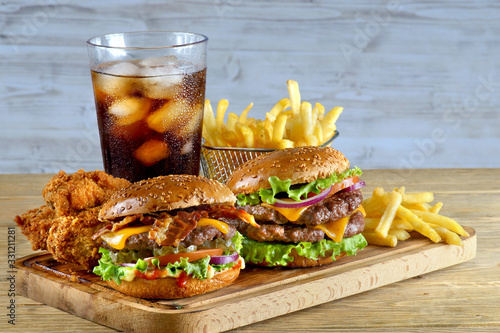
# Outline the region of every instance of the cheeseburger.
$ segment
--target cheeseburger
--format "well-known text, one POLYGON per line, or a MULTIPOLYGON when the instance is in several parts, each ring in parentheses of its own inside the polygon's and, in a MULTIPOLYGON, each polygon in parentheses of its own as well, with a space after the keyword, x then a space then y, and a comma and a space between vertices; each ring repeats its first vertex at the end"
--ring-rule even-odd
POLYGON ((330 263, 346 255, 353 255, 368 244, 361 233, 364 228, 364 211, 362 207, 362 194, 360 190, 365 184, 359 178, 362 172, 359 168, 349 169, 349 162, 342 153, 330 147, 301 147, 280 150, 262 155, 241 165, 228 179, 226 184, 237 196, 237 208, 244 210, 253 216, 260 227, 255 227, 242 221, 234 226, 244 235, 241 253, 247 263, 265 266, 311 267, 330 263))
POLYGON ((250 223, 255 223, 251 216, 234 208, 235 196, 228 188, 219 182, 198 176, 182 175, 171 175, 153 178, 137 182, 117 192, 104 204, 99 213, 99 219, 108 223, 93 238, 102 240, 101 259, 93 271, 115 289, 130 296, 153 299, 171 299, 187 297, 205 293, 222 288, 235 280, 245 263, 238 253, 241 247, 242 236, 234 228, 221 220, 228 219, 236 219, 250 223))

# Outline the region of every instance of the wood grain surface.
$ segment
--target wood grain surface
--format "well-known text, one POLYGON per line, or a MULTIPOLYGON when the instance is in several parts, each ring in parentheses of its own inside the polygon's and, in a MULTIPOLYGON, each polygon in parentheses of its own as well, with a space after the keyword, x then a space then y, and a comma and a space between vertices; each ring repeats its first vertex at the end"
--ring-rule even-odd
POLYGON ((137 1, 11 0, 0 2, 0 173, 53 173, 60 170, 75 171, 79 168, 102 169, 102 164, 85 42, 93 36, 122 31, 155 30, 185 30, 203 33, 209 37, 207 88, 206 97, 215 102, 226 97, 230 103, 229 111, 240 113, 250 102, 254 102, 253 117, 260 118, 280 99, 287 96, 286 80, 293 79, 299 82, 302 98, 312 103, 319 102, 328 110, 338 105, 345 108, 338 122, 340 137, 333 145, 344 152, 355 165, 373 168, 500 167, 500 125, 500 58, 499 27, 500 9, 498 1, 438 1, 360 0, 343 2, 287 0, 283 1, 203 0, 183 1, 137 1))
POLYGON ((126 296, 111 289, 96 276, 85 272, 75 272, 55 262, 50 254, 33 255, 16 260, 16 288, 21 295, 103 325, 128 332, 164 332, 181 333, 226 331, 350 296, 403 280, 472 260, 476 254, 476 235, 473 229, 465 227, 470 236, 463 240, 463 247, 435 244, 418 234, 395 248, 383 248, 376 246, 369 246, 355 256, 347 257, 333 264, 311 269, 268 269, 247 267, 234 283, 220 290, 190 298, 175 300, 144 300, 126 296), (121 312, 111 310, 119 308, 121 312))
MULTIPOLYGON (((500 331, 500 257, 498 253, 500 234, 500 169, 423 169, 404 172, 396 170, 366 170, 362 177, 368 184, 364 193, 371 193, 374 187, 381 186, 387 189, 405 184, 408 192, 433 191, 436 199, 444 203, 442 213, 455 219, 463 225, 472 227, 477 233, 477 256, 471 261, 410 279, 278 317, 236 329, 235 332, 349 332, 357 331, 384 332, 468 332, 472 331, 495 332, 500 331)), ((6 315, 0 325, 0 329, 6 332, 112 332, 113 330, 18 295, 15 298, 16 310, 16 326, 8 325, 6 315)), ((0 175, 0 223, 2 228, 0 234, 0 251, 7 257, 7 227, 14 227, 13 216, 42 204, 41 190, 52 174, 34 175, 0 175)), ((3 312, 7 314, 9 282, 5 279, 9 276, 5 261, 1 261, 0 276, 0 303, 5 305, 3 312)), ((30 244, 16 227, 16 257, 20 258, 33 253, 30 244)))

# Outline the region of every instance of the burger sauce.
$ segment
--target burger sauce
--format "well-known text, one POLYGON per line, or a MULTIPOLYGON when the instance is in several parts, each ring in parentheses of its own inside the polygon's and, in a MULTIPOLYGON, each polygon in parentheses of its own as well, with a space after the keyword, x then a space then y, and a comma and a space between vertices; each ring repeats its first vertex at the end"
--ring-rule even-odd
POLYGON ((189 277, 187 273, 184 271, 182 271, 179 276, 176 280, 177 285, 181 288, 185 286, 187 282, 189 277))
POLYGON ((144 273, 138 270, 135 270, 135 275, 139 278, 145 279, 148 280, 154 280, 159 278, 161 274, 161 270, 157 269, 155 269, 151 271, 147 271, 144 273))

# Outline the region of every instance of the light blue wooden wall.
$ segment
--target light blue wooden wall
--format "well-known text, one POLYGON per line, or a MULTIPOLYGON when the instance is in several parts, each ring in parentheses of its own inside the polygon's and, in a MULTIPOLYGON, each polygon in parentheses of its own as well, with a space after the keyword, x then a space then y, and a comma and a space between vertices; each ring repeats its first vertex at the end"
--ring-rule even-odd
POLYGON ((365 169, 382 168, 401 168, 500 167, 500 5, 498 1, 316 1, 261 1, 239 0, 189 1, 140 1, 13 0, 0 2, 0 173, 31 173, 102 169, 101 159, 85 42, 89 37, 113 32, 147 30, 183 30, 203 33, 209 37, 207 97, 213 101, 225 98, 230 101, 229 111, 240 113, 250 102, 254 102, 253 117, 260 118, 280 99, 287 96, 286 79, 298 80, 303 100, 322 103, 327 109, 339 105, 345 108, 337 124, 341 137, 333 144, 355 164, 365 169))

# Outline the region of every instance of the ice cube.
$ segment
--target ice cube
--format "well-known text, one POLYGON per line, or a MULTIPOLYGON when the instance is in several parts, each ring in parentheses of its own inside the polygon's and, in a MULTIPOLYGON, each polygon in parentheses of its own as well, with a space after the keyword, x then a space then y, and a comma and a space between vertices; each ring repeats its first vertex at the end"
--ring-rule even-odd
POLYGON ((147 141, 140 146, 134 153, 135 158, 146 166, 151 166, 155 164, 169 156, 170 150, 168 145, 166 142, 154 139, 147 141))
POLYGON ((141 69, 141 76, 146 77, 141 79, 143 95, 153 99, 172 99, 182 88, 182 83, 183 75, 173 75, 173 70, 167 66, 152 68, 149 67, 141 69))
POLYGON ((120 126, 125 126, 130 125, 134 123, 143 119, 146 115, 151 105, 150 99, 142 98, 130 97, 128 98, 122 99, 115 102, 108 108, 108 112, 113 115, 116 120, 116 124, 120 126))
POLYGON ((190 139, 184 144, 180 152, 181 155, 184 155, 190 153, 193 149, 193 139, 190 139))
POLYGON ((174 55, 168 55, 170 56, 156 57, 152 57, 146 58, 140 61, 139 61, 138 65, 142 67, 159 67, 167 65, 174 66, 178 63, 178 58, 174 55))
POLYGON ((182 126, 178 128, 177 135, 182 138, 193 135, 193 133, 197 133, 202 122, 203 110, 203 104, 198 104, 193 107, 189 106, 190 110, 189 112, 186 112, 182 126))
POLYGON ((126 77, 122 77, 99 73, 94 75, 94 87, 105 95, 115 97, 113 98, 118 98, 125 95, 129 95, 136 89, 134 83, 135 79, 126 77))
POLYGON ((134 64, 130 62, 119 62, 104 68, 103 71, 105 73, 117 76, 137 76, 139 72, 139 67, 134 64))
POLYGON ((173 131, 180 128, 185 125, 187 121, 191 116, 192 111, 192 107, 184 100, 170 100, 157 110, 151 114, 146 118, 146 122, 150 128, 157 132, 162 133, 169 131, 173 131))

